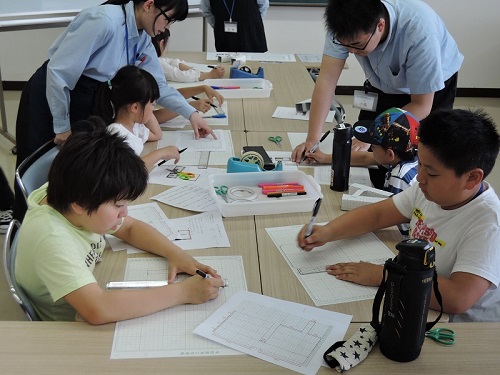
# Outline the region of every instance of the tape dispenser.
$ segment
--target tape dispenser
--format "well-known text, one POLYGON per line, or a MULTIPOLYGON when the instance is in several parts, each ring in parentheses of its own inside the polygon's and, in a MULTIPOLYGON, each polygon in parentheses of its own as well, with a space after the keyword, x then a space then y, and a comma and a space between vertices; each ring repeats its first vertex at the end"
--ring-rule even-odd
POLYGON ((233 157, 229 158, 227 164, 227 173, 253 172, 276 171, 283 171, 282 161, 278 161, 275 165, 269 157, 262 146, 244 146, 241 158, 233 157))

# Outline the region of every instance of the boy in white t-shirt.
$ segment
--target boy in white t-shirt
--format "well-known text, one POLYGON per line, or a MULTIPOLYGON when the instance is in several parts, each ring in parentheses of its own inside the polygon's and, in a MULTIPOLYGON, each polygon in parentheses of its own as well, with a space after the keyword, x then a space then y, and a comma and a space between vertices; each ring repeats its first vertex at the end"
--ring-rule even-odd
MULTIPOLYGON (((421 121, 419 133, 419 167, 416 184, 402 192, 384 201, 352 210, 322 226, 315 226, 310 236, 305 238, 305 227, 298 235, 298 245, 307 251, 331 241, 352 237, 405 222, 410 221, 409 237, 427 240, 435 247, 439 289, 442 295, 444 312, 449 313, 451 321, 500 321, 500 201, 493 188, 483 179, 491 172, 499 152, 500 138, 492 120, 481 111, 473 112, 455 109, 435 111, 421 121)), ((377 287, 382 279, 383 266, 361 262, 326 265, 327 272, 338 279, 377 287)), ((439 305, 433 294, 430 305, 434 309, 439 309, 439 305)))

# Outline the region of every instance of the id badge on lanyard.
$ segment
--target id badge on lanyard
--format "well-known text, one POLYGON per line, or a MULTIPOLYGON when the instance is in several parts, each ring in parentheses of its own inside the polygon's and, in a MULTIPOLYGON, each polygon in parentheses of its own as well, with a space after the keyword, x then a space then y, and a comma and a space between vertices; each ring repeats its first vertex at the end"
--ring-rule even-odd
POLYGON ((225 21, 224 24, 224 31, 228 33, 237 33, 237 22, 227 21, 225 21))
POLYGON ((368 92, 368 80, 364 82, 365 89, 364 91, 356 90, 354 91, 353 106, 354 107, 362 110, 375 112, 377 107, 378 99, 378 94, 373 92, 368 92))
POLYGON ((229 21, 225 21, 224 24, 224 32, 231 33, 237 33, 237 22, 233 22, 232 20, 232 16, 234 8, 234 3, 235 5, 236 0, 233 0, 231 9, 230 11, 227 5, 226 0, 223 0, 225 6, 229 14, 229 21))

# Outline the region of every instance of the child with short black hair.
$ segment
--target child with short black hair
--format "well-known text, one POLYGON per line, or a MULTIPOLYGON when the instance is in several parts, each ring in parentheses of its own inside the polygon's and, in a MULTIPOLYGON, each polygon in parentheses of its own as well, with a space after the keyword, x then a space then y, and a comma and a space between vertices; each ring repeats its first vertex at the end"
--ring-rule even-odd
MULTIPOLYGON (((98 90, 95 106, 95 113, 104 119, 110 132, 120 134, 138 156, 142 153, 145 141, 158 141, 162 136, 162 129, 153 114, 156 100, 159 96, 159 89, 155 79, 149 72, 132 65, 128 65, 119 70, 113 79, 102 85, 98 90)), ((168 146, 156 150, 142 157, 150 171, 158 161, 174 159, 177 164, 180 157, 178 150, 175 146, 168 146)))
POLYGON ((181 304, 198 304, 217 297, 219 288, 224 284, 214 269, 198 262, 155 229, 147 224, 127 216, 127 205, 144 192, 147 186, 148 173, 143 161, 137 156, 122 137, 101 128, 93 132, 79 132, 70 136, 55 159, 49 173, 48 183, 33 192, 28 199, 29 208, 20 230, 16 261, 15 277, 33 304, 37 313, 42 320, 75 320, 77 313, 85 320, 92 324, 101 324, 139 317, 181 304), (139 290, 102 290, 92 273, 95 266, 101 259, 105 245, 104 236, 108 232, 134 246, 168 259, 168 286, 139 290), (176 275, 183 272, 196 276, 174 284, 176 275), (195 274, 198 269, 211 275, 211 278, 201 278, 195 274))
MULTIPOLYGON (((500 201, 494 190, 484 179, 491 172, 499 152, 500 138, 492 120, 482 111, 473 112, 456 109, 435 111, 421 121, 419 133, 419 166, 417 178, 418 183, 386 200, 352 210, 322 226, 315 226, 310 237, 304 238, 305 228, 298 235, 299 246, 308 251, 327 242, 352 237, 405 222, 410 221, 409 237, 428 240, 436 249, 436 267, 440 292, 443 298, 444 312, 450 314, 450 321, 500 321, 500 201)), ((342 263, 326 266, 327 272, 339 279, 365 285, 378 286, 382 279, 382 266, 362 262, 358 263, 342 263)), ((430 304, 431 308, 440 309, 434 295, 430 304)))

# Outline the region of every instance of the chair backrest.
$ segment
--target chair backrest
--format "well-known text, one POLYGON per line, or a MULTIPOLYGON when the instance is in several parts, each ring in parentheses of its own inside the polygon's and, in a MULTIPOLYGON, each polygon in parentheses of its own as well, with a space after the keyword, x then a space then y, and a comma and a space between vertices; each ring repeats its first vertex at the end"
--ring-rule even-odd
POLYGON ((60 150, 51 139, 23 161, 16 170, 15 177, 15 181, 22 192, 26 200, 30 193, 40 187, 47 181, 50 168, 54 159, 60 150))
POLYGON ((12 220, 5 235, 2 254, 3 260, 4 273, 8 286, 13 298, 17 304, 19 304, 29 321, 38 321, 40 320, 34 308, 22 288, 17 282, 15 278, 15 263, 17 248, 18 235, 20 231, 20 223, 16 220, 12 220))

